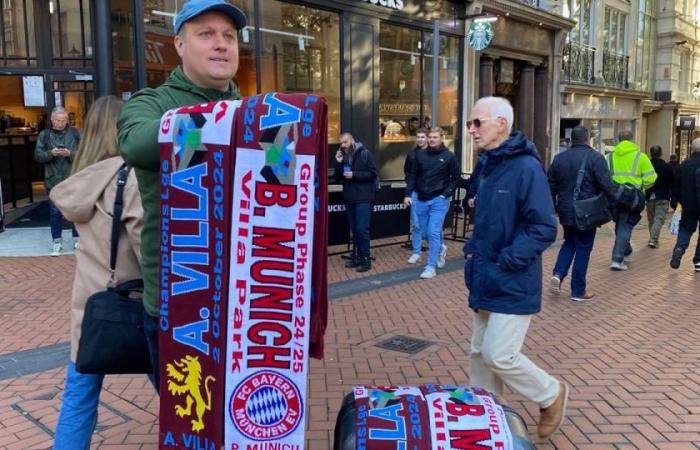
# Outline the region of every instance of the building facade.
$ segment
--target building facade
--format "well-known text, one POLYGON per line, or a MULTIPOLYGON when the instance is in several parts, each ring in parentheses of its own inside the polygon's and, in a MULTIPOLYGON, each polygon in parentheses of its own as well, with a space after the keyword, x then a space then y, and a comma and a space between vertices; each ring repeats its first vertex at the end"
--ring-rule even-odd
POLYGON ((697 137, 700 124, 700 56, 699 39, 700 7, 696 0, 683 0, 679 1, 659 0, 655 10, 657 32, 655 42, 656 59, 653 69, 655 77, 654 84, 654 96, 644 116, 647 126, 647 145, 660 145, 666 154, 675 154, 681 162, 690 154, 692 138, 697 137))

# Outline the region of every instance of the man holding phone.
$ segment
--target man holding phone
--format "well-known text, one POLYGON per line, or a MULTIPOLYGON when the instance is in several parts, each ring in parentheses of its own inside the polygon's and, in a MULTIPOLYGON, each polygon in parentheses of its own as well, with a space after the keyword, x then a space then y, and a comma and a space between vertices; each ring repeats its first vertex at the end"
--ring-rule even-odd
POLYGON ((346 213, 353 240, 353 251, 351 257, 346 264, 346 268, 354 268, 358 272, 364 272, 371 269, 370 246, 370 221, 376 188, 377 168, 371 152, 360 143, 355 141, 351 133, 343 133, 340 138, 340 147, 336 154, 335 181, 343 184, 343 196, 346 208, 346 213))
MULTIPOLYGON (((48 195, 51 189, 69 176, 71 168, 71 164, 77 150, 80 137, 78 130, 69 126, 69 117, 65 108, 58 106, 52 109, 51 118, 51 127, 41 131, 37 139, 35 150, 35 161, 44 164, 45 178, 45 185, 48 195)), ((53 242, 51 256, 59 256, 62 251, 62 234, 63 216, 59 209, 49 199, 50 228, 53 242)), ((74 249, 78 242, 78 233, 72 226, 73 245, 74 249)))

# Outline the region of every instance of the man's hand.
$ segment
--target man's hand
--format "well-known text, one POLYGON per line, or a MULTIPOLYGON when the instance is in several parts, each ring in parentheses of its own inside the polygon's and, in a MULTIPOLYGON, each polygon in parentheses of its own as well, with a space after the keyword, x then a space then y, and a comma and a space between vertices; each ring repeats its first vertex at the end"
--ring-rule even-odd
POLYGON ((475 204, 475 198, 471 198, 469 199, 468 199, 467 203, 470 208, 474 208, 475 204))
POLYGON ((338 150, 335 155, 335 158, 338 163, 342 163, 343 161, 343 154, 342 150, 338 150))
POLYGON ((406 206, 411 206, 412 202, 411 197, 404 197, 403 204, 406 206))
POLYGON ((353 173, 352 171, 346 171, 348 172, 343 172, 344 177, 347 179, 352 179, 353 173))

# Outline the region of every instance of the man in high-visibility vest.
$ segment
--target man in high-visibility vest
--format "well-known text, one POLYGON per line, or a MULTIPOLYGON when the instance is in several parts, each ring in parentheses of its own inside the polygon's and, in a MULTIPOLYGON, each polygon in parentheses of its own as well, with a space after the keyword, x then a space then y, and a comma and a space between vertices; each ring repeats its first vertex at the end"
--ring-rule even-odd
POLYGON ((607 159, 613 182, 621 186, 625 185, 637 189, 642 193, 637 204, 628 208, 618 202, 613 218, 615 222, 615 241, 612 252, 612 261, 610 267, 613 270, 623 271, 629 269, 624 261, 625 257, 632 253, 632 248, 630 244, 630 240, 633 228, 639 223, 644 206, 644 198, 643 191, 652 187, 657 177, 656 173, 647 155, 640 150, 637 144, 632 141, 634 134, 630 131, 621 131, 619 135, 619 142, 607 159))

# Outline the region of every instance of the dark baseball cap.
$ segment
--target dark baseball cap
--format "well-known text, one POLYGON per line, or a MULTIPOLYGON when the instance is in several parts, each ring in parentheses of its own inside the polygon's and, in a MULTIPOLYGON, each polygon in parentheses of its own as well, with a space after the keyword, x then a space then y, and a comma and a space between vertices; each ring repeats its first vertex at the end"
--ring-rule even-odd
POLYGON ((185 22, 205 12, 216 11, 226 14, 234 23, 237 29, 241 30, 246 26, 247 20, 243 11, 237 7, 224 0, 189 0, 184 3, 181 10, 176 15, 174 21, 174 30, 177 35, 185 22))

